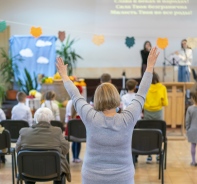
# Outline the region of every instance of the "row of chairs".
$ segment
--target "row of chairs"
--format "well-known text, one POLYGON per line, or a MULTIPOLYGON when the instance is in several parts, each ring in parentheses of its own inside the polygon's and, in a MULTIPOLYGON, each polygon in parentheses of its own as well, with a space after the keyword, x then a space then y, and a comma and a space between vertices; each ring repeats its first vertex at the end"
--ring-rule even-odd
MULTIPOLYGON (((0 135, 0 155, 0 156, 11 155, 12 159, 12 183, 14 184, 15 182, 15 177, 17 177, 17 183, 22 183, 23 180, 30 181, 40 182, 44 181, 59 180, 61 179, 62 183, 63 184, 66 182, 65 175, 61 175, 61 161, 60 156, 58 151, 54 150, 23 150, 18 153, 17 158, 17 164, 16 163, 16 159, 15 150, 16 149, 11 147, 11 143, 16 143, 19 136, 19 132, 21 128, 29 127, 29 126, 28 122, 21 120, 4 120, 0 122, 0 125, 6 129, 0 135), (2 150, 6 148, 7 149, 5 152, 1 151, 2 150), (17 166, 18 164, 18 172, 19 174, 17 176, 17 166)), ((57 126, 64 130, 63 124, 59 121, 53 121, 50 123, 54 126, 57 126)))
MULTIPOLYGON (((136 125, 133 134, 132 141, 131 145, 133 158, 137 155, 149 155, 154 154, 159 155, 160 159, 159 160, 159 179, 161 179, 161 183, 163 184, 164 182, 164 167, 166 170, 167 154, 167 145, 166 126, 166 122, 161 120, 139 120, 136 125)), ((68 141, 73 142, 86 142, 86 130, 84 125, 81 120, 71 120, 68 124, 68 141)))
POLYGON ((61 179, 62 183, 62 184, 66 184, 65 174, 61 174, 61 161, 59 153, 57 150, 22 150, 18 153, 17 158, 17 164, 16 163, 15 149, 11 147, 11 139, 10 134, 8 130, 4 130, 0 135, 0 150, 6 148, 7 148, 7 152, 5 153, 4 154, 1 150, 0 152, 0 156, 4 155, 11 155, 12 157, 12 183, 15 184, 15 177, 17 178, 17 182, 18 184, 22 184, 22 180, 27 181, 42 182, 55 180, 60 181, 61 179), (17 166, 18 164, 18 176, 17 173, 17 169, 16 164, 17 166))
MULTIPOLYGON (((19 135, 19 132, 21 128, 29 127, 29 125, 27 121, 21 120, 4 120, 0 122, 0 125, 6 129, 9 130, 9 131, 11 135, 11 141, 12 143, 16 143, 18 139, 19 135)), ((53 120, 52 122, 51 120, 51 125, 54 126, 60 127, 62 131, 64 131, 64 127, 62 122, 61 121, 57 121, 53 120)))
MULTIPOLYGON (((162 184, 163 182, 163 167, 164 169, 163 163, 164 163, 166 169, 167 148, 166 125, 167 124, 163 121, 159 121, 153 120, 149 121, 141 120, 137 122, 135 129, 133 133, 132 146, 132 151, 133 157, 136 155, 142 155, 157 154, 160 156, 159 171, 159 179, 161 178, 162 184), (165 162, 163 162, 163 158, 165 158, 165 162), (163 142, 163 147, 162 145, 163 142)), ((70 142, 86 142, 86 130, 84 125, 81 120, 71 120, 68 124, 68 137, 65 138, 70 142)), ((27 127, 29 126, 27 122, 23 121, 5 120, 7 121, 4 121, 0 122, 1 125, 10 131, 11 135, 11 142, 16 142, 19 136, 19 132, 22 127, 27 127)), ((12 156, 12 177, 14 181, 14 169, 16 175, 16 167, 15 152, 14 148, 10 148, 8 145, 9 148, 7 153, 5 154, 11 154, 12 156)), ((50 122, 53 126, 57 126, 64 130, 63 125, 61 122, 55 121, 50 122)), ((32 150, 30 151, 29 149, 28 154, 32 155, 32 150)), ((0 149, 5 147, 5 145, 0 145, 0 149)), ((36 153, 39 151, 35 152, 35 149, 33 153, 37 154, 36 153)), ((23 150, 23 152, 23 157, 25 154, 23 150)), ((19 157, 20 153, 18 156, 19 157)), ((19 177, 20 179, 20 174, 19 177)))

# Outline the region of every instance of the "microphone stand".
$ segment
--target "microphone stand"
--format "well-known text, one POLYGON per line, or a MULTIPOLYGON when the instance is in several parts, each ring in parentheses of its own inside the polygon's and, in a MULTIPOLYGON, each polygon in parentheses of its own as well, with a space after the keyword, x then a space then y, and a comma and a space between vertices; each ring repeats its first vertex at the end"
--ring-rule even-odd
MULTIPOLYGON (((165 56, 164 61, 168 61, 169 62, 172 67, 173 65, 173 82, 175 82, 175 71, 174 73, 175 69, 175 66, 177 66, 179 62, 179 60, 176 60, 173 56, 172 61, 168 59, 167 59, 165 56)), ((166 64, 165 65, 166 67, 166 64)))
POLYGON ((126 79, 126 75, 125 71, 123 71, 122 76, 122 88, 120 92, 120 96, 122 97, 123 95, 127 93, 126 87, 125 84, 126 79))
POLYGON ((163 82, 165 82, 166 70, 166 61, 165 52, 165 48, 164 51, 164 56, 163 69, 163 82))

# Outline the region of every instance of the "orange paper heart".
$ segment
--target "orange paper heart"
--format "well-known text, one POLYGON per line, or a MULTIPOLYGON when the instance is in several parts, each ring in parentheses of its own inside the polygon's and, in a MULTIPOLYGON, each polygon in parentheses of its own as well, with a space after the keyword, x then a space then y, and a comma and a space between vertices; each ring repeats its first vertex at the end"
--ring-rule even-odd
POLYGON ((158 38, 157 41, 157 46, 162 49, 165 49, 168 45, 168 39, 166 38, 158 38))
POLYGON ((105 39, 103 35, 94 35, 92 40, 94 44, 98 45, 98 46, 104 43, 105 39))
POLYGON ((35 37, 36 38, 38 38, 40 35, 41 37, 42 31, 41 27, 31 27, 31 32, 30 30, 31 35, 35 37))

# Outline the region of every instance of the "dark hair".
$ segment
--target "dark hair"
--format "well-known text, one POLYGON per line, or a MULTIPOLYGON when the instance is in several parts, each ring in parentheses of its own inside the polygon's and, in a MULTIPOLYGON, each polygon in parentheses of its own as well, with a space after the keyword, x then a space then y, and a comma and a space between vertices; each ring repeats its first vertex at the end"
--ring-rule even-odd
MULTIPOLYGON (((183 50, 183 42, 187 42, 187 39, 183 39, 181 42, 181 47, 183 50)), ((190 49, 192 48, 187 45, 187 48, 190 49)))
POLYGON ((193 99, 196 104, 197 102, 197 91, 191 91, 190 94, 191 98, 193 99))
POLYGON ((45 96, 46 100, 52 100, 55 96, 55 92, 53 91, 48 91, 45 96))
POLYGON ((27 96, 24 92, 18 92, 17 94, 17 98, 18 102, 23 102, 24 100, 27 96))
POLYGON ((146 44, 149 43, 152 48, 151 42, 149 41, 145 41, 144 46, 144 51, 148 51, 146 49, 146 44))
POLYGON ((107 73, 105 73, 101 75, 100 80, 101 83, 110 82, 111 82, 111 75, 107 73))
POLYGON ((130 80, 127 80, 126 84, 126 88, 129 90, 134 90, 136 86, 138 83, 137 81, 133 79, 128 79, 130 80))
POLYGON ((196 104, 197 102, 197 83, 191 88, 190 93, 190 95, 192 99, 193 99, 196 104))
POLYGON ((159 83, 159 77, 157 73, 153 72, 152 84, 156 84, 159 83))

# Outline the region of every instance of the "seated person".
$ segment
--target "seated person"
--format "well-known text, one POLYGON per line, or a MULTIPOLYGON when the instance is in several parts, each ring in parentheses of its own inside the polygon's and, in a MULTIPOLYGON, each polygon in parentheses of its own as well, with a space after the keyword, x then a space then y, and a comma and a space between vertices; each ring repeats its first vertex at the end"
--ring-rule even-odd
MULTIPOLYGON (((61 171, 62 173, 66 173, 67 181, 71 181, 70 169, 68 163, 66 159, 66 155, 69 151, 69 145, 68 141, 66 141, 62 134, 62 130, 58 127, 54 127, 50 125, 50 121, 53 119, 53 115, 52 111, 48 108, 42 107, 44 108, 40 108, 35 112, 34 119, 36 123, 36 124, 29 128, 22 128, 19 133, 20 133, 19 139, 18 140, 16 144, 16 150, 17 152, 24 149, 28 148, 35 149, 53 149, 57 150, 60 154, 61 158, 61 171)), ((34 184, 34 182, 26 182, 26 184, 34 184)), ((54 184, 57 184, 62 182, 54 181, 54 184)))
POLYGON ((6 120, 6 117, 4 112, 0 107, 0 123, 2 120, 6 120))
MULTIPOLYGON (((100 78, 100 84, 105 83, 111 83, 112 82, 111 77, 111 75, 107 73, 103 73, 100 78)), ((94 101, 94 96, 93 96, 90 101, 90 105, 92 105, 93 107, 94 101)))
MULTIPOLYGON (((0 157, 0 162, 4 163, 4 165, 6 160, 4 155, 3 155, 1 156, 0 157)), ((0 125, 0 134, 2 134, 5 128, 0 125)), ((3 149, 1 149, 0 152, 6 153, 7 152, 7 148, 3 149)), ((0 108, 0 119, 1 117, 1 110, 3 112, 0 108)), ((2 120, 4 120, 3 118, 2 120)), ((5 115, 5 114, 4 113, 4 115, 5 115)))
POLYGON ((132 79, 128 79, 130 80, 127 80, 126 85, 126 87, 128 91, 129 92, 121 97, 121 101, 123 106, 123 110, 127 108, 126 107, 130 105, 131 101, 135 98, 135 94, 137 94, 135 92, 137 84, 138 84, 136 80, 132 79))
POLYGON ((56 120, 60 121, 60 113, 58 105, 55 103, 55 96, 56 98, 55 92, 51 91, 48 91, 45 96, 46 101, 40 106, 42 107, 46 107, 50 109, 53 113, 54 118, 51 120, 56 120))
MULTIPOLYGON (((68 135, 68 128, 67 123, 70 121, 68 120, 76 119, 80 119, 80 118, 77 113, 75 109, 73 103, 72 105, 72 100, 69 100, 66 107, 66 112, 65 119, 66 125, 65 134, 68 135)), ((79 142, 74 142, 73 141, 72 146, 73 162, 78 163, 80 163, 82 161, 79 157, 80 152, 81 148, 81 143, 79 142)), ((81 94, 83 89, 82 88, 81 86, 76 86, 79 90, 80 94, 81 94)))
POLYGON ((31 111, 29 107, 25 105, 27 95, 23 92, 18 92, 17 94, 17 98, 18 104, 14 106, 12 110, 12 114, 11 119, 14 120, 24 120, 28 122, 30 127, 32 124, 32 115, 31 111))

